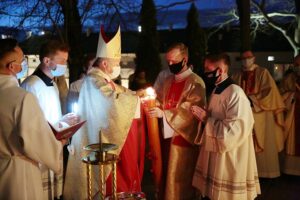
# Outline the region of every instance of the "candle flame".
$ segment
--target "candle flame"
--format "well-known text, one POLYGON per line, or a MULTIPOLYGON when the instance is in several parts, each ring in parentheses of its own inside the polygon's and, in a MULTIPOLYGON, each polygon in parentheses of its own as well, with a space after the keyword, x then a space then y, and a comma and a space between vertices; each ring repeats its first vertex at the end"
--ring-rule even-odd
POLYGON ((73 113, 77 113, 78 111, 78 106, 77 102, 74 102, 72 105, 72 111, 73 113))
POLYGON ((145 93, 146 91, 146 96, 143 98, 148 99, 155 99, 156 98, 156 94, 155 90, 151 87, 147 87, 149 88, 146 88, 145 93))

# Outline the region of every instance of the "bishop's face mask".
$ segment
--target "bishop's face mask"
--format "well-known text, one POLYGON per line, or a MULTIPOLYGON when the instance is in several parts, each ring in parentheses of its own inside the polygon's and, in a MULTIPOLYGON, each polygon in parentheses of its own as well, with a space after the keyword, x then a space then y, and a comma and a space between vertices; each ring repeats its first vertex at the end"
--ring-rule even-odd
POLYGON ((110 74, 109 75, 111 79, 115 79, 119 76, 121 71, 121 67, 119 66, 114 66, 113 69, 112 73, 110 74))
POLYGON ((212 85, 216 85, 215 84, 220 75, 216 75, 218 74, 218 69, 220 68, 216 68, 216 69, 210 72, 208 72, 204 73, 206 80, 208 83, 208 84, 212 85))
POLYGON ((170 72, 174 74, 177 74, 183 69, 184 65, 183 66, 184 59, 182 59, 182 61, 178 63, 169 65, 170 72))

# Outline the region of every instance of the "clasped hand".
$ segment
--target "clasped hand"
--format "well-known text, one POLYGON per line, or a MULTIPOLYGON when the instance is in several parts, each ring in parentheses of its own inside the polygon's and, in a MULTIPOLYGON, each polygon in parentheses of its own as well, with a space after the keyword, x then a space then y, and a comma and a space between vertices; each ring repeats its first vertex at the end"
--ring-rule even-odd
POLYGON ((204 122, 206 121, 209 115, 209 114, 208 110, 204 107, 205 108, 202 108, 198 106, 192 106, 191 109, 192 114, 196 117, 199 121, 204 122))

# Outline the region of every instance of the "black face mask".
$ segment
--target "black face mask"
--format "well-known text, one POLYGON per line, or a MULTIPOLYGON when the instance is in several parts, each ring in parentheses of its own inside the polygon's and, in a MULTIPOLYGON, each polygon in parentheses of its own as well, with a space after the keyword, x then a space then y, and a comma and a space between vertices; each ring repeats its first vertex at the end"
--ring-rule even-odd
POLYGON ((184 66, 183 63, 184 59, 182 59, 182 61, 178 63, 170 65, 169 64, 169 68, 171 72, 171 73, 176 74, 177 74, 182 70, 184 66))
POLYGON ((206 81, 210 84, 213 85, 215 84, 220 75, 217 76, 217 72, 218 68, 217 68, 213 71, 204 73, 206 81))

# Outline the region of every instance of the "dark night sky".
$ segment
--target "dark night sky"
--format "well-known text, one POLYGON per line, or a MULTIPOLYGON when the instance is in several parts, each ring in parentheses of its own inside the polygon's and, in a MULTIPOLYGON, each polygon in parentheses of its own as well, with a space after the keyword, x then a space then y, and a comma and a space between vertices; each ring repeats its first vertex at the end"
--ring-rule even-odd
MULTIPOLYGON (((196 0, 195 3, 199 11, 199 19, 201 27, 211 27, 219 24, 223 21, 228 20, 228 16, 222 15, 228 11, 236 8, 235 0, 196 0)), ((187 3, 185 4, 180 4, 167 9, 159 9, 157 12, 158 25, 158 29, 167 29, 170 24, 172 24, 173 28, 182 28, 186 26, 186 17, 187 11, 191 4, 187 3)), ((266 0, 267 3, 266 8, 267 10, 276 11, 283 11, 290 12, 294 6, 294 0, 266 0), (293 2, 290 4, 286 3, 288 2, 293 2)), ((178 2, 186 2, 186 0, 153 0, 158 8, 178 2)), ((13 18, 4 17, 0 15, 0 26, 14 26, 17 24, 13 18)), ((98 27, 98 23, 103 23, 98 20, 98 22, 93 19, 87 21, 85 25, 98 27)), ((138 20, 136 20, 132 23, 132 27, 128 28, 132 30, 136 30, 137 26, 138 20)), ((10 9, 9 13, 12 11, 17 12, 17 9, 10 9)), ((135 0, 136 4, 142 1, 140 0, 135 0)), ((126 19, 126 14, 124 14, 124 18, 126 19)), ((237 19, 235 23, 239 23, 237 19)), ((24 24, 28 26, 28 22, 24 24)))

